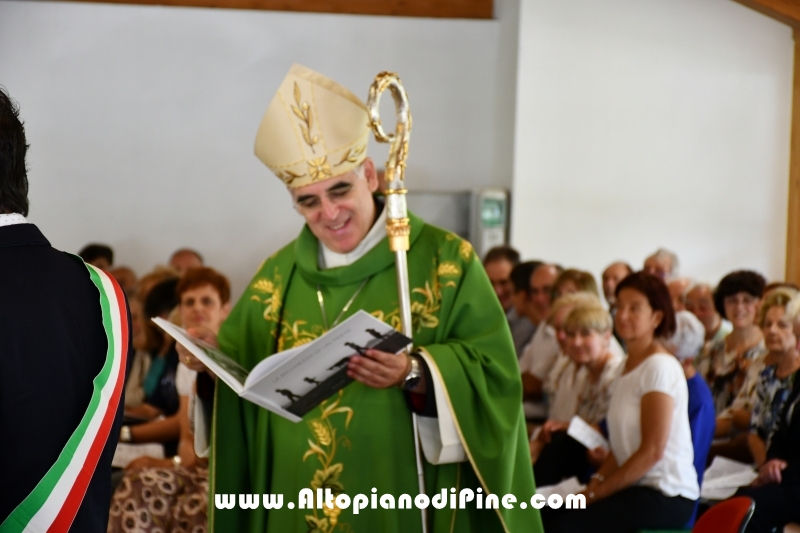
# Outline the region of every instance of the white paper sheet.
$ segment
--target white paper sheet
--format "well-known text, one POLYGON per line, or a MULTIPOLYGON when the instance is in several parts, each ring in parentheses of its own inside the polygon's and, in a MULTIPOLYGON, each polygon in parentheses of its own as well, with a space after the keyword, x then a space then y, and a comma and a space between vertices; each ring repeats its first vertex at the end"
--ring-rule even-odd
POLYGON ((711 500, 718 501, 725 500, 731 497, 735 494, 739 487, 723 488, 708 488, 704 486, 701 489, 700 497, 705 500, 711 500))
POLYGON ((536 492, 542 495, 546 498, 553 494, 557 494, 566 499, 567 495, 580 493, 587 487, 581 484, 577 477, 571 477, 555 485, 551 485, 537 488, 536 492))
POLYGON ((739 487, 747 486, 759 476, 753 469, 752 465, 742 463, 728 459, 723 457, 717 456, 705 473, 701 489, 701 497, 707 499, 716 500, 725 499, 733 495, 739 487))
POLYGON ((164 458, 164 452, 163 445, 156 443, 151 443, 137 444, 120 442, 117 446, 112 461, 112 467, 124 468, 135 459, 144 456, 160 459, 164 458))
POLYGON ((600 447, 609 450, 609 442, 597 431, 580 417, 576 415, 572 418, 567 431, 567 434, 590 450, 600 447))
POLYGON ((704 475, 703 485, 710 487, 737 487, 749 484, 757 478, 757 474, 751 465, 731 460, 723 457, 716 456, 711 465, 706 471, 704 475))

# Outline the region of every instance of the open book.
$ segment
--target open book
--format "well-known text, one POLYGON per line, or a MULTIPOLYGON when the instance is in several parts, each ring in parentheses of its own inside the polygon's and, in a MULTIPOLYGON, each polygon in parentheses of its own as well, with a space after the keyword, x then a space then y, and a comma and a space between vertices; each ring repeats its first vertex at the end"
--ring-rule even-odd
POLYGON ((360 310, 319 338, 295 348, 274 354, 263 360, 249 372, 239 364, 218 349, 190 335, 183 329, 161 318, 153 318, 155 323, 184 346, 241 397, 251 402, 294 422, 299 422, 305 414, 352 381, 347 375, 347 363, 351 356, 370 348, 396 354, 407 348, 412 342, 409 338, 364 311, 360 310))

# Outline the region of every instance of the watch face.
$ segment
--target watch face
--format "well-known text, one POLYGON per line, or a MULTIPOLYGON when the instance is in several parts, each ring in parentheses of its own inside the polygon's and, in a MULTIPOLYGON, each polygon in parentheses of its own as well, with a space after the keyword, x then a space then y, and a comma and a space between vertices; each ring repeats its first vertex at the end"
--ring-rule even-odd
POLYGON ((410 390, 414 388, 419 382, 421 377, 417 376, 412 376, 414 377, 409 377, 404 383, 403 388, 406 390, 410 390))

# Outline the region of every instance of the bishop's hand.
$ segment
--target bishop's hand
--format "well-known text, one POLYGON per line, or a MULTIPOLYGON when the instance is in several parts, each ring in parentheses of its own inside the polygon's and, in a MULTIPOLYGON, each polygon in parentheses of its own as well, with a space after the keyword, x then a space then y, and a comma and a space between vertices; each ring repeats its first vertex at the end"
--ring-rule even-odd
MULTIPOLYGON (((348 376, 368 386, 375 388, 386 388, 394 386, 401 386, 411 369, 411 359, 407 353, 394 354, 371 349, 365 350, 365 356, 357 355, 352 356, 348 363, 348 376)), ((424 380, 420 380, 413 392, 424 393, 424 380)))

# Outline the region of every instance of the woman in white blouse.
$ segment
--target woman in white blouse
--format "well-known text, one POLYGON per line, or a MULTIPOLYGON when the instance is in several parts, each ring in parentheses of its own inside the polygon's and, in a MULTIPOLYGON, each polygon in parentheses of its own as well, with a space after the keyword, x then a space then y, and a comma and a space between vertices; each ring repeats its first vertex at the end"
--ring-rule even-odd
POLYGON ((616 288, 617 308, 615 319, 616 330, 628 346, 628 356, 623 372, 614 385, 607 418, 611 453, 585 490, 587 508, 583 511, 565 511, 549 518, 547 532, 609 532, 620 533, 642 529, 666 529, 682 527, 690 517, 699 492, 693 461, 693 450, 688 415, 688 391, 685 376, 680 364, 664 347, 660 339, 671 336, 675 329, 675 316, 667 286, 657 277, 639 272, 626 277, 616 288))

